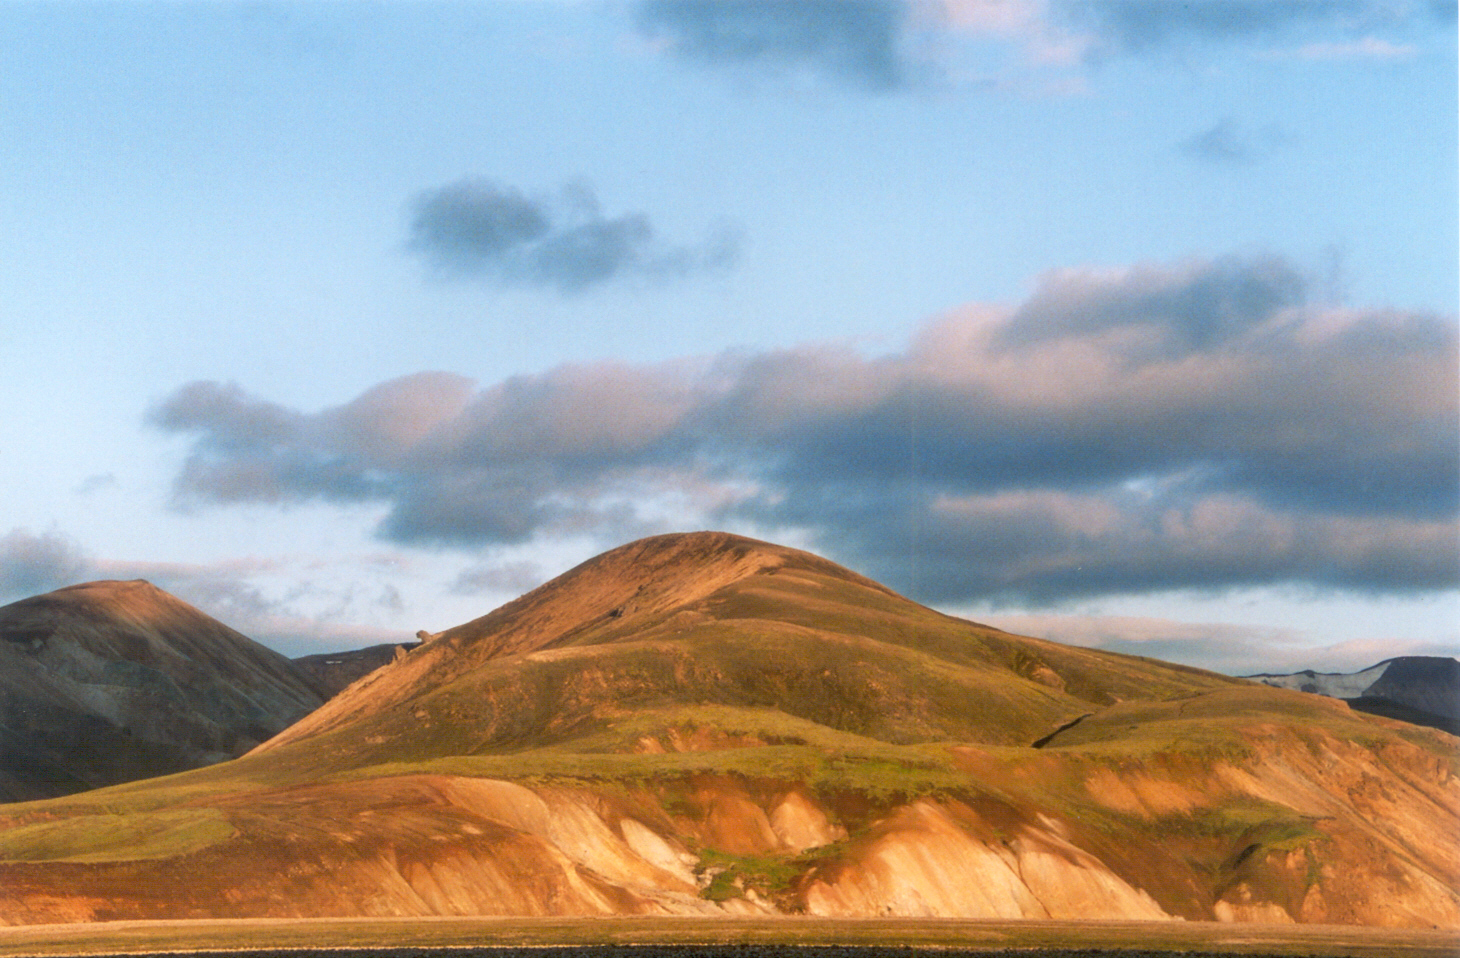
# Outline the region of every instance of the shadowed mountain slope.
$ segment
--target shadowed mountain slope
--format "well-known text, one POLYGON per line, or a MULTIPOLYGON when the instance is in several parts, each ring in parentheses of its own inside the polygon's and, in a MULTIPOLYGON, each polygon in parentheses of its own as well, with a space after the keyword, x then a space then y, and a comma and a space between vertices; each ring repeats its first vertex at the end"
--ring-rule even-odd
POLYGON ((352 650, 315 654, 292 658, 292 663, 305 674, 326 697, 332 697, 357 680, 383 666, 389 664, 415 647, 415 643, 387 643, 352 650))
POLYGON ((284 658, 146 582, 92 581, 0 607, 0 798, 10 801, 56 795, 193 768, 240 755, 319 705, 323 699, 310 679, 284 658))
POLYGON ((597 557, 488 615, 429 638, 243 758, 219 766, 57 801, 0 807, 0 921, 31 922, 146 917, 489 914, 782 914, 1316 922, 1460 927, 1460 774, 1452 736, 1353 713, 1343 703, 1173 665, 1021 637, 933 612, 837 565, 802 552, 715 532, 644 539, 597 557))

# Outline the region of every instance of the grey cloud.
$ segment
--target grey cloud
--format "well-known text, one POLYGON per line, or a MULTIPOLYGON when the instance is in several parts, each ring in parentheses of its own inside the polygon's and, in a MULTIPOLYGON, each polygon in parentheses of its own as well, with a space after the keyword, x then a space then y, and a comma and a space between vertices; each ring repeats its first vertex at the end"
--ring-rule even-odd
POLYGON ((1020 308, 1000 339, 1006 343, 1023 345, 1073 334, 1099 334, 1121 331, 1140 337, 1144 348, 1170 357, 1213 347, 1266 325, 1282 310, 1303 303, 1308 281, 1288 263, 1276 257, 1228 257, 1210 261, 1193 261, 1173 267, 1145 265, 1103 273, 1080 270, 1055 271, 1043 277, 1034 295, 1020 308))
POLYGON ((530 562, 515 562, 498 565, 474 567, 461 571, 450 591, 460 595, 474 595, 490 592, 524 593, 541 584, 548 578, 537 564, 530 562))
POLYGON ((832 489, 819 491, 821 508, 806 516, 803 502, 779 503, 771 510, 758 510, 759 518, 799 519, 822 526, 821 543, 857 558, 860 569, 932 602, 959 602, 974 597, 1039 605, 1067 599, 1179 589, 1212 590, 1290 583, 1363 592, 1418 592, 1460 585, 1460 544, 1453 519, 1416 519, 1404 517, 1351 517, 1318 511, 1270 506, 1250 496, 1217 492, 1181 497, 1147 498, 1105 488, 1081 495, 1058 492, 1009 493, 903 500, 832 489), (827 500, 836 497, 843 506, 829 510, 827 500))
POLYGON ((0 538, 0 599, 17 599, 45 592, 86 580, 92 573, 91 563, 74 542, 58 533, 33 534, 27 530, 16 528, 0 538))
POLYGON ((889 89, 905 83, 909 72, 899 49, 907 14, 906 5, 898 0, 648 0, 639 7, 639 26, 649 36, 668 39, 678 54, 711 65, 742 64, 774 68, 801 67, 871 89, 889 89))
POLYGON ((1380 0, 1195 0, 1187 3, 1169 0, 1064 0, 1056 6, 1070 21, 1090 29, 1122 50, 1136 51, 1184 38, 1229 40, 1282 33, 1286 30, 1311 26, 1349 26, 1387 21, 1394 16, 1394 4, 1380 0))
POLYGON ((618 278, 633 277, 661 280, 732 265, 738 257, 739 238, 731 228, 723 225, 697 245, 667 245, 657 240, 648 217, 638 212, 605 218, 589 186, 574 183, 555 198, 530 199, 517 190, 480 179, 467 179, 421 194, 414 202, 409 247, 445 276, 486 280, 506 285, 552 288, 569 295, 618 278))
POLYGON ((833 346, 741 354, 650 366, 574 366, 477 388, 457 376, 424 374, 385 383, 343 406, 312 413, 286 411, 229 387, 192 383, 162 404, 153 422, 191 437, 191 455, 175 482, 181 504, 361 499, 389 506, 378 533, 397 542, 473 545, 588 533, 605 538, 652 529, 670 515, 764 530, 786 529, 920 597, 947 601, 998 596, 1046 601, 1111 592, 1295 583, 1364 590, 1425 590, 1460 585, 1455 519, 1460 507, 1460 424, 1457 420, 1457 334, 1452 320, 1430 315, 1309 305, 1300 274, 1280 259, 1255 258, 1051 273, 1017 310, 972 309, 929 324, 903 353, 872 359, 833 346))

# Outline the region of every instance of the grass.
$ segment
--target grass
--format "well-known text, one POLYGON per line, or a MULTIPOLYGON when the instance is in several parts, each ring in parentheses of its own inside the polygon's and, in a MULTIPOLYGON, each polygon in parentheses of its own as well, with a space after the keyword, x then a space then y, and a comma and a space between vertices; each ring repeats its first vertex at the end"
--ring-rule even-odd
POLYGON ((55 861, 89 863, 128 861, 168 858, 197 851, 232 837, 236 831, 220 811, 210 809, 187 809, 135 814, 92 814, 33 824, 0 832, 0 861, 55 861))
POLYGON ((708 874, 713 876, 708 884, 701 892, 701 897, 714 901, 722 901, 743 896, 752 888, 762 898, 777 900, 789 892, 792 884, 805 870, 804 863, 785 855, 732 855, 712 849, 703 849, 700 853, 700 861, 695 874, 702 876, 708 874))
POLYGON ((452 756, 413 762, 390 762, 340 773, 326 780, 344 782, 403 775, 434 774, 506 779, 529 785, 577 785, 594 787, 609 783, 629 787, 642 787, 687 780, 706 775, 795 783, 815 792, 854 791, 876 801, 902 801, 928 794, 967 790, 976 784, 950 764, 944 749, 932 746, 898 748, 878 744, 865 749, 842 748, 831 750, 812 745, 778 745, 673 753, 582 753, 551 749, 531 750, 510 755, 452 756))
POLYGON ((191 922, 129 922, 101 925, 0 928, 0 958, 277 949, 353 949, 621 945, 830 945, 950 949, 1001 954, 1038 949, 1146 950, 1176 955, 1196 951, 1215 954, 1339 958, 1454 958, 1460 939, 1454 931, 1404 930, 1343 926, 1262 926, 1191 922, 1096 922, 932 920, 714 919, 595 918, 589 919, 401 919, 195 921, 191 922))

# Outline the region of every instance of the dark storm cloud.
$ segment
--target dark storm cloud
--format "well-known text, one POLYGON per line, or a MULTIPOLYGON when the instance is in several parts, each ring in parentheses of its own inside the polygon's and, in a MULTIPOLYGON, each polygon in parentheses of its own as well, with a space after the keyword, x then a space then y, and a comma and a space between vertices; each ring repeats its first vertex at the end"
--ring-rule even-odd
POLYGON ((798 66, 877 90, 900 86, 908 76, 898 48, 907 13, 905 4, 896 0, 648 0, 639 6, 639 25, 651 37, 668 39, 677 54, 712 65, 742 64, 779 69, 798 66))
POLYGON ((286 411, 229 387, 196 383, 176 392, 153 415, 158 426, 192 436, 192 454, 176 481, 179 502, 369 500, 389 506, 379 534, 400 542, 470 545, 584 534, 622 538, 691 513, 703 523, 798 531, 827 551, 921 597, 948 601, 1005 596, 1041 600, 1114 592, 1292 583, 1365 590, 1423 590, 1460 585, 1455 518, 1460 501, 1456 327, 1431 315, 1309 306, 1302 277, 1282 260, 1260 257, 1050 273, 1018 309, 971 308, 930 325, 900 354, 875 359, 828 346, 656 365, 571 366, 478 388, 457 376, 424 374, 387 382, 343 406, 314 413, 286 411))
POLYGON ((489 280, 503 284, 554 288, 563 293, 576 293, 618 278, 635 277, 659 280, 731 265, 738 256, 738 238, 727 226, 695 245, 666 245, 657 240, 648 217, 637 212, 605 218, 591 189, 580 183, 566 188, 555 198, 530 199, 516 190, 479 179, 467 179, 421 194, 414 203, 409 247, 446 276, 489 280))
POLYGON ((75 543, 56 533, 35 535, 24 529, 14 529, 0 538, 0 600, 7 601, 46 592, 83 581, 89 577, 91 566, 75 543))

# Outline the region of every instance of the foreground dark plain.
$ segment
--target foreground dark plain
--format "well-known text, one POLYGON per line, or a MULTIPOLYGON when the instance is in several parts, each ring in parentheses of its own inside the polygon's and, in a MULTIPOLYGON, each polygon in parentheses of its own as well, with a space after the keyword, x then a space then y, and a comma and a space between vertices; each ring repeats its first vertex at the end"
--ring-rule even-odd
POLYGON ((0 928, 0 957, 174 954, 266 955, 286 951, 293 957, 351 954, 401 958, 439 953, 505 958, 524 948, 538 958, 910 958, 931 951, 941 958, 1010 954, 1039 958, 1074 956, 1240 955, 1273 958, 1453 958, 1460 953, 1460 936, 1452 930, 1394 929, 1355 926, 1230 924, 1207 922, 1116 922, 908 920, 614 918, 583 919, 260 919, 181 921, 137 921, 0 928))

